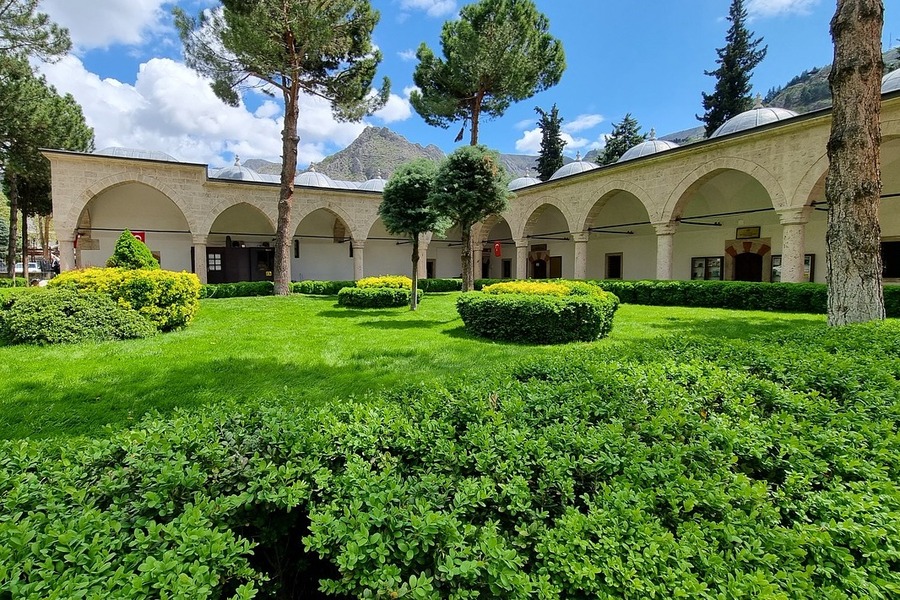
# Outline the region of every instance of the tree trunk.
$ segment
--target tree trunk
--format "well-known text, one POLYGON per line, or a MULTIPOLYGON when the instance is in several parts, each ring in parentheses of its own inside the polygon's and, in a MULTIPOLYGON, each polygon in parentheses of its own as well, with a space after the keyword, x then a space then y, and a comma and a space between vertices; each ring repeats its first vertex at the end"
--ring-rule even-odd
POLYGON ((484 93, 479 91, 475 98, 472 105, 471 126, 470 145, 474 146, 478 144, 479 126, 480 114, 484 93))
POLYGON ((830 24, 835 48, 834 65, 829 77, 833 98, 831 133, 827 149, 830 163, 826 179, 826 198, 829 204, 826 242, 828 301, 828 324, 834 326, 885 318, 880 250, 881 234, 878 215, 881 189, 880 170, 880 91, 882 72, 881 35, 883 23, 883 3, 879 0, 838 0, 836 12, 830 24))
POLYGON ((19 197, 16 174, 11 172, 8 175, 8 182, 10 210, 9 227, 9 237, 7 249, 7 274, 11 279, 15 280, 16 245, 18 222, 18 209, 19 197))
POLYGON ((418 287, 417 289, 418 281, 419 246, 419 237, 416 233, 413 237, 412 270, 412 291, 410 303, 410 307, 412 311, 417 310, 418 302, 418 287))
POLYGON ((461 256, 462 276, 462 292, 474 291, 474 281, 471 234, 472 224, 461 224, 462 252, 461 256))
POLYGON ((293 235, 291 228, 291 218, 299 139, 297 128, 299 113, 299 89, 295 80, 291 87, 285 94, 285 117, 282 135, 283 147, 282 158, 281 185, 278 206, 278 216, 276 233, 275 254, 274 291, 275 295, 289 295, 291 278, 290 259, 291 242, 293 235))
POLYGON ((45 262, 49 263, 51 259, 50 242, 50 225, 52 217, 48 215, 46 216, 39 216, 38 221, 41 240, 42 252, 42 256, 45 262))
POLYGON ((21 210, 22 230, 22 255, 23 273, 22 275, 27 284, 30 280, 31 275, 28 270, 28 229, 27 214, 24 208, 21 210))

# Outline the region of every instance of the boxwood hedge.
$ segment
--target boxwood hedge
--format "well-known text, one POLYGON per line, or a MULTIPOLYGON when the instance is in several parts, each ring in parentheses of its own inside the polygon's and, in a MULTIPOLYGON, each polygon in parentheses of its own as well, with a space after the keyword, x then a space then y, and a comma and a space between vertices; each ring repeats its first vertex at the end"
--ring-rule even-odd
POLYGON ((355 281, 351 280, 341 281, 343 280, 327 281, 306 280, 290 284, 292 293, 315 295, 334 295, 338 294, 340 290, 349 287, 355 287, 355 281))
POLYGON ((70 442, 0 442, 0 597, 198 598, 305 597, 318 589, 351 597, 492 598, 789 598, 793 599, 896 598, 900 587, 900 323, 890 322, 728 343, 681 337, 639 347, 577 348, 476 382, 397 389, 356 402, 339 401, 299 412, 296 404, 227 406, 148 421, 106 439, 70 442))
MULTIPOLYGON (((410 304, 410 290, 396 287, 370 287, 366 288, 348 287, 340 290, 338 294, 338 304, 341 306, 357 308, 381 308, 407 306, 410 304)), ((418 293, 421 299, 421 289, 418 293)))
POLYGON ((274 283, 269 281, 258 281, 254 282, 246 282, 211 284, 205 284, 201 286, 200 294, 200 298, 226 298, 241 297, 264 296, 270 296, 274 294, 274 283))

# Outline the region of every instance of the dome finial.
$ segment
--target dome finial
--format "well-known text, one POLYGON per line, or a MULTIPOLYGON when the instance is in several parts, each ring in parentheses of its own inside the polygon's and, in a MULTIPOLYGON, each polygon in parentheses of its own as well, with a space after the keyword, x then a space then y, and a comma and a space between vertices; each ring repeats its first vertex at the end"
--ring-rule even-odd
POLYGON ((581 161, 582 160, 581 158, 580 151, 577 151, 575 160, 577 161, 581 161))
POLYGON ((234 166, 238 166, 237 167, 241 166, 240 163, 239 156, 237 155, 235 155, 235 159, 234 166))
POLYGON ((763 99, 761 95, 762 94, 757 93, 755 97, 755 103, 753 108, 756 109, 763 108, 763 99))
POLYGON ((309 166, 309 171, 314 173, 318 171, 316 171, 315 163, 311 162, 309 166))
POLYGON ((651 128, 650 132, 649 133, 649 140, 654 140, 656 139, 656 135, 655 128, 651 128))

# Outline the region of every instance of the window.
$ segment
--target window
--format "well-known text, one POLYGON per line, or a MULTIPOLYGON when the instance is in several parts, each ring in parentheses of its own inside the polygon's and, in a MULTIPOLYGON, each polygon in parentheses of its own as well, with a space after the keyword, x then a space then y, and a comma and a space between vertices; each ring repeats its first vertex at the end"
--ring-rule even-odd
POLYGON ((501 277, 504 279, 512 279, 512 259, 502 259, 502 273, 501 277))
POLYGON ((695 257, 691 259, 691 280, 721 280, 723 277, 723 257, 695 257))
POLYGON ((208 271, 222 271, 222 254, 216 253, 208 253, 208 260, 207 264, 208 268, 208 271))
POLYGON ((900 241, 883 241, 881 244, 881 251, 883 266, 883 271, 882 275, 884 279, 900 279, 900 241))
MULTIPOLYGON (((804 262, 804 282, 809 282, 814 281, 814 276, 815 254, 806 254, 804 262)), ((771 282, 781 282, 782 262, 782 255, 772 255, 772 267, 771 282)))
POLYGON ((623 257, 622 253, 608 253, 606 256, 606 272, 605 279, 622 279, 623 276, 622 271, 622 267, 623 257))

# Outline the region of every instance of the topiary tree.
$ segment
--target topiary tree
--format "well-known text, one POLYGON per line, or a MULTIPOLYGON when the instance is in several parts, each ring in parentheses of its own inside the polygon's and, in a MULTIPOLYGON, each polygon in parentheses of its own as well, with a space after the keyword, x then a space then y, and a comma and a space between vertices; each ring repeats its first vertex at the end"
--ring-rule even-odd
MULTIPOLYGON (((441 232, 447 227, 448 221, 435 207, 430 200, 430 194, 438 166, 433 161, 422 158, 401 165, 393 174, 383 190, 383 200, 379 206, 378 213, 390 234, 408 236, 412 242, 412 289, 416 290, 418 285, 419 235, 430 231, 441 232)), ((416 310, 418 302, 417 294, 410 294, 410 310, 416 310)))
POLYGON ((129 269, 143 269, 156 270, 160 269, 159 262, 155 259, 147 246, 133 235, 128 229, 125 229, 117 240, 113 254, 106 263, 108 267, 117 267, 129 269))
POLYGON ((462 260, 463 291, 472 291, 474 287, 472 262, 471 229, 476 223, 493 214, 505 210, 510 193, 506 186, 506 175, 498 154, 481 145, 460 147, 448 156, 438 169, 429 201, 439 212, 457 223, 461 229, 462 241, 462 260))

